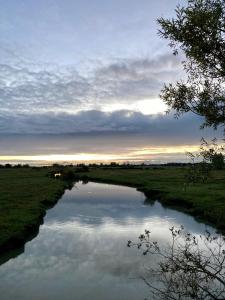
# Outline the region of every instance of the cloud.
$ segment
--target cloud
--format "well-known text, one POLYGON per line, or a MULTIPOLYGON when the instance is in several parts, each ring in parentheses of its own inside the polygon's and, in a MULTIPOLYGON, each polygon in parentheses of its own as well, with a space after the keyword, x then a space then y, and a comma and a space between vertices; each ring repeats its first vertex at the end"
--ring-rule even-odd
POLYGON ((119 61, 97 69, 93 81, 99 92, 98 97, 102 99, 118 102, 124 102, 128 104, 135 101, 148 98, 149 99, 158 97, 160 91, 164 84, 167 82, 173 81, 181 75, 181 66, 180 61, 176 56, 166 54, 157 57, 154 59, 128 59, 119 61))
POLYGON ((154 136, 160 136, 162 139, 164 136, 173 135, 182 136, 185 134, 190 134, 195 136, 201 124, 202 120, 194 115, 188 114, 178 120, 174 119, 173 115, 166 115, 162 114, 152 115, 145 115, 139 112, 127 110, 122 110, 111 112, 105 112, 94 110, 82 111, 74 114, 49 112, 43 113, 25 113, 27 114, 3 113, 0 114, 0 120, 1 134, 61 134, 101 132, 117 132, 148 133, 154 136))
POLYGON ((160 91, 164 83, 173 80, 178 76, 180 69, 180 61, 175 57, 168 54, 151 59, 145 58, 116 60, 116 62, 105 65, 99 65, 96 60, 95 66, 84 76, 78 73, 74 67, 56 66, 46 66, 45 68, 41 65, 29 63, 9 64, 0 64, 0 99, 1 111, 9 112, 14 111, 15 113, 56 111, 61 112, 76 112, 82 110, 102 110, 109 105, 114 105, 116 111, 116 105, 127 104, 125 105, 133 104, 141 100, 149 100, 157 98, 160 91))
POLYGON ((153 58, 117 59, 112 63, 103 65, 98 62, 84 75, 79 74, 77 70, 73 67, 46 66, 28 63, 11 64, 0 64, 0 135, 59 135, 72 134, 89 134, 88 138, 95 133, 106 136, 116 133, 123 137, 129 134, 135 135, 136 142, 138 140, 137 136, 145 136, 141 142, 142 144, 147 137, 159 144, 167 144, 180 140, 180 143, 193 140, 197 141, 204 134, 198 130, 202 121, 198 117, 188 114, 177 120, 171 115, 158 114, 152 115, 147 113, 155 108, 156 99, 161 88, 165 82, 169 82, 180 76, 180 62, 176 57, 166 54, 153 58), (145 107, 139 107, 141 99, 145 99, 145 107))
POLYGON ((36 71, 32 71, 26 68, 17 68, 12 66, 0 64, 0 98, 1 110, 18 112, 35 111, 46 111, 59 108, 64 108, 65 110, 67 106, 72 104, 78 106, 81 102, 80 97, 84 98, 89 88, 89 84, 80 76, 75 71, 71 72, 57 72, 42 70, 36 71))

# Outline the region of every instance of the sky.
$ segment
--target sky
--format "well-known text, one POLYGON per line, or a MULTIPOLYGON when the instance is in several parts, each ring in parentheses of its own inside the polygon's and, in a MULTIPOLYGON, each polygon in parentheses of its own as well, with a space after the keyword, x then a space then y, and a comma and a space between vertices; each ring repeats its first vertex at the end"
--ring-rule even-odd
POLYGON ((156 21, 159 17, 173 17, 175 6, 187 2, 183 0, 135 0, 38 0, 12 0, 6 1, 0 0, 1 9, 0 14, 0 163, 10 162, 14 163, 25 162, 36 164, 43 164, 55 162, 101 162, 120 161, 158 163, 176 161, 186 161, 186 151, 195 151, 202 136, 209 137, 216 135, 210 130, 199 130, 202 120, 194 115, 188 114, 177 120, 172 114, 165 114, 167 108, 159 97, 160 91, 165 84, 179 80, 184 77, 181 62, 183 57, 172 55, 168 42, 160 38, 158 34, 159 27, 156 21))

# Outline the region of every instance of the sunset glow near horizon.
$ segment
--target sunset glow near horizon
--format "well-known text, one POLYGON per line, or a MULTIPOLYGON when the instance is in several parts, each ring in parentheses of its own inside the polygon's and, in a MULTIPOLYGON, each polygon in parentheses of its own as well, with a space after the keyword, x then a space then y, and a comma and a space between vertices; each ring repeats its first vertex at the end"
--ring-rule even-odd
POLYGON ((181 61, 183 57, 173 55, 166 41, 161 39, 157 33, 159 28, 156 20, 160 17, 173 17, 176 5, 186 0, 163 0, 156 2, 149 1, 119 0, 110 1, 96 0, 37 1, 31 0, 18 1, 13 0, 1 4, 0 48, 0 162, 24 163, 85 162, 155 162, 187 161, 186 151, 196 151, 201 137, 211 137, 215 134, 207 129, 199 130, 203 119, 191 114, 186 114, 177 120, 173 118, 173 113, 165 114, 167 108, 158 95, 165 84, 172 83, 184 77, 181 61))
POLYGON ((187 146, 169 147, 160 147, 150 148, 136 149, 125 154, 117 153, 100 154, 96 153, 88 153, 66 154, 57 154, 41 155, 37 155, 3 156, 0 157, 0 162, 14 163, 33 162, 42 162, 48 164, 56 162, 64 163, 68 162, 75 163, 73 162, 82 163, 93 163, 106 162, 108 163, 113 161, 118 163, 131 162, 135 162, 156 161, 160 155, 181 154, 185 154, 188 152, 194 152, 198 151, 199 145, 194 146, 186 145, 187 146))

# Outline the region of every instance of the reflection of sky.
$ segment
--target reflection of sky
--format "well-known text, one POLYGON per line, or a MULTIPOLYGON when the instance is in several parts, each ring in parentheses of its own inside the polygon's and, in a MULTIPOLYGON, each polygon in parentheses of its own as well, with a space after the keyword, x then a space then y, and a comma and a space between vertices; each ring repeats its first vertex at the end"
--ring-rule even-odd
POLYGON ((57 205, 47 213, 44 225, 41 226, 39 236, 26 245, 25 253, 16 258, 9 261, 0 267, 0 291, 2 300, 21 299, 25 300, 30 299, 47 300, 56 299, 94 299, 98 300, 105 299, 143 299, 146 295, 147 290, 142 282, 137 278, 143 271, 144 263, 152 264, 150 257, 144 257, 139 254, 136 249, 128 249, 125 242, 129 239, 135 240, 146 228, 151 230, 154 238, 164 243, 169 239, 168 226, 183 224, 190 232, 199 233, 204 231, 205 225, 199 224, 190 216, 168 209, 164 209, 159 203, 149 206, 144 205, 144 195, 131 188, 118 186, 89 183, 85 185, 78 183, 71 191, 67 191, 57 205))

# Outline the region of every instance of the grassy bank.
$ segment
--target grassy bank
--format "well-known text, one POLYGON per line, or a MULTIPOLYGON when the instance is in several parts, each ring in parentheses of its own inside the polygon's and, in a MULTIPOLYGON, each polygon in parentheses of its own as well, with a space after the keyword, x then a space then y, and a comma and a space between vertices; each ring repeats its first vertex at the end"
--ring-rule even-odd
POLYGON ((9 250, 15 249, 19 247, 23 247, 24 243, 30 238, 34 236, 38 231, 39 226, 42 222, 47 208, 48 208, 54 205, 63 193, 66 187, 66 183, 62 181, 52 179, 46 176, 48 171, 44 169, 21 168, 23 169, 0 169, 0 253, 4 253, 9 250))
POLYGON ((194 184, 186 187, 184 186, 186 170, 183 168, 163 168, 161 169, 134 170, 112 169, 94 169, 87 173, 89 179, 103 182, 127 185, 135 187, 144 192, 149 199, 158 199, 164 204, 178 208, 202 219, 203 221, 211 223, 219 229, 225 231, 225 170, 218 171, 214 171, 208 182, 204 184, 194 184))

